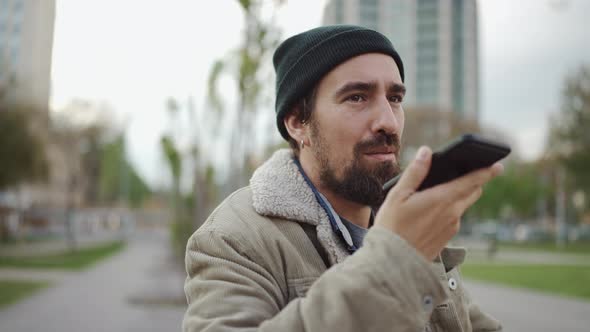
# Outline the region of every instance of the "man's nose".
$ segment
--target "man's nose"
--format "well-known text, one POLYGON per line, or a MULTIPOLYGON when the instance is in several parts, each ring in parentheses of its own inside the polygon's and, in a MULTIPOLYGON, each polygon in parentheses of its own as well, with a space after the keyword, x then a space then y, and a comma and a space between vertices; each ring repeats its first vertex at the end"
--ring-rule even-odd
POLYGON ((374 111, 375 113, 375 120, 373 121, 373 125, 372 132, 378 132, 382 131, 388 134, 398 134, 400 125, 395 113, 396 111, 386 96, 380 97, 376 103, 374 111))

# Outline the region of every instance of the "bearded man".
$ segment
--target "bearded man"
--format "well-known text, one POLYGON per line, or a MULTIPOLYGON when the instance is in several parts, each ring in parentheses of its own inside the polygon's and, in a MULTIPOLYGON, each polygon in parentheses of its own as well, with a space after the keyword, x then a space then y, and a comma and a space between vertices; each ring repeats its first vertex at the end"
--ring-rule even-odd
POLYGON ((497 321, 481 311, 464 288, 457 268, 466 255, 464 249, 445 247, 458 230, 462 213, 480 197, 483 185, 503 171, 501 164, 473 172, 455 180, 421 191, 416 191, 429 170, 432 152, 428 147, 421 147, 396 186, 385 194, 381 189, 382 185, 400 172, 399 159, 404 123, 402 103, 405 94, 403 62, 390 41, 378 32, 358 26, 340 25, 316 28, 288 38, 276 50, 273 60, 276 72, 276 113, 279 132, 289 143, 292 149, 279 150, 253 174, 249 186, 236 191, 223 202, 189 240, 186 253, 187 280, 185 285, 188 307, 183 323, 184 331, 497 331, 502 329, 497 321))

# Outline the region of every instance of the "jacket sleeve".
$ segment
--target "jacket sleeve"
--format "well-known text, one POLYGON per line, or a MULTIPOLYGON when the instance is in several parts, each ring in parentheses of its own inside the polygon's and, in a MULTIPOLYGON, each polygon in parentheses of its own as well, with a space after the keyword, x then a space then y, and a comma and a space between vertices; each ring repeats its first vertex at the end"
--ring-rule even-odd
POLYGON ((288 301, 288 295, 281 291, 280 282, 266 269, 256 253, 233 237, 213 230, 197 231, 189 241, 186 257, 187 279, 185 284, 188 306, 183 323, 183 331, 240 331, 351 331, 420 331, 424 329, 435 306, 446 300, 446 294, 430 264, 402 239, 389 230, 375 226, 367 234, 362 248, 341 263, 329 269, 318 278, 309 289, 305 297, 288 301))

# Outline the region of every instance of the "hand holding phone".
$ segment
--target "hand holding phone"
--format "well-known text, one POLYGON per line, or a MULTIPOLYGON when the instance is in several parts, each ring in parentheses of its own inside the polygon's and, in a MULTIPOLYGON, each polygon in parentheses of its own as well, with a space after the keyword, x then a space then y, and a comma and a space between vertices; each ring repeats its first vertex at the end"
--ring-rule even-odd
MULTIPOLYGON (((502 172, 502 165, 498 163, 471 172, 453 181, 443 183, 427 190, 417 191, 418 188, 425 184, 425 179, 431 174, 439 174, 432 171, 441 168, 433 165, 434 155, 428 147, 421 147, 418 151, 415 158, 408 164, 395 188, 387 193, 385 200, 379 209, 375 217, 375 226, 383 227, 390 230, 402 238, 412 246, 428 260, 433 260, 456 234, 460 230, 461 218, 465 211, 477 201, 482 193, 482 187, 488 182, 502 172)), ((458 151, 452 148, 442 155, 449 156, 448 151, 458 151)))
MULTIPOLYGON (((488 167, 507 156, 511 151, 510 147, 502 143, 493 141, 473 134, 465 134, 454 140, 444 148, 436 152, 432 156, 432 163, 428 174, 419 187, 418 191, 450 181, 478 169, 488 167)), ((399 175, 385 183, 383 187, 383 191, 388 191, 397 183, 402 174, 399 175)))

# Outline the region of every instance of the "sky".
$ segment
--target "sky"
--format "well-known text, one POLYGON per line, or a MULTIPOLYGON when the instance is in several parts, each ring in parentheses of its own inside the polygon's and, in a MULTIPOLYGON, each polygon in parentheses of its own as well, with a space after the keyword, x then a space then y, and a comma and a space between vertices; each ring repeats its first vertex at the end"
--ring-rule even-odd
MULTIPOLYGON (((203 107, 208 73, 214 61, 224 57, 239 44, 242 23, 241 10, 235 0, 200 1, 181 0, 153 1, 129 0, 57 0, 52 72, 52 108, 59 110, 74 98, 108 103, 113 109, 119 122, 127 127, 128 154, 138 170, 152 186, 163 186, 169 182, 158 143, 162 133, 171 131, 172 126, 165 109, 165 100, 172 96, 184 102, 191 95, 197 108, 203 107)), ((533 159, 542 154, 549 115, 558 111, 563 78, 584 63, 590 64, 590 23, 586 15, 590 12, 590 0, 480 0, 478 4, 479 23, 481 124, 504 131, 515 140, 517 150, 525 159, 533 159)), ((320 25, 325 0, 290 0, 278 12, 277 21, 285 37, 320 25)), ((220 86, 223 93, 232 94, 232 84, 226 80, 220 86)), ((214 153, 225 146, 211 146, 209 152, 220 162, 221 155, 214 153)), ((192 129, 185 127, 184 133, 192 129)))

